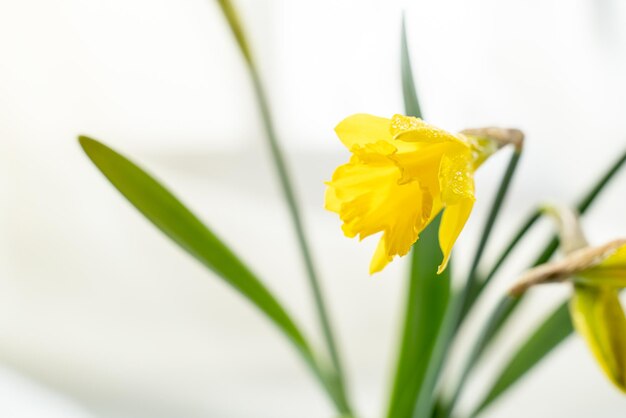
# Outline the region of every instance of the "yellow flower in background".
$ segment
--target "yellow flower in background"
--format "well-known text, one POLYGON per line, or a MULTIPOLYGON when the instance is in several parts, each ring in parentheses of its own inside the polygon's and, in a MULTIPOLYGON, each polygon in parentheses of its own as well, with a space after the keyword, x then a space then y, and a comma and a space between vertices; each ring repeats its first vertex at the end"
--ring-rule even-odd
POLYGON ((463 134, 454 135, 425 123, 421 119, 396 115, 391 119, 364 114, 357 114, 344 119, 335 129, 339 139, 353 153, 349 162, 337 168, 327 186, 325 208, 338 214, 343 223, 342 228, 346 236, 364 238, 377 233, 383 233, 370 265, 370 274, 380 271, 396 256, 405 256, 418 238, 420 233, 443 208, 443 212, 439 233, 439 238, 443 259, 438 271, 440 273, 446 268, 452 248, 470 215, 475 200, 474 191, 474 172, 483 161, 497 149, 494 142, 463 134))
POLYGON ((570 304, 570 309, 574 325, 578 333, 582 335, 597 361, 606 375, 622 392, 626 392, 626 319, 618 297, 619 288, 598 286, 583 287, 576 284, 573 298, 570 304))
POLYGON ((569 230, 575 233, 563 233, 567 226, 561 223, 562 231, 561 236, 562 246, 577 242, 569 251, 565 258, 555 262, 545 264, 528 271, 511 291, 512 295, 520 295, 533 285, 567 280, 573 282, 574 290, 569 306, 574 328, 582 336, 596 360, 606 375, 621 391, 626 392, 626 317, 619 299, 619 291, 626 287, 626 240, 616 240, 599 247, 588 247, 577 223, 569 230))

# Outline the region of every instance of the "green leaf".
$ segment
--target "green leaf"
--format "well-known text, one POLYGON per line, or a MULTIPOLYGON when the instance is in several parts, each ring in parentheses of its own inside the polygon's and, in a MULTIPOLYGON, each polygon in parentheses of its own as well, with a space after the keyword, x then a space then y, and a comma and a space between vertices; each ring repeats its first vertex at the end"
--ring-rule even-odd
MULTIPOLYGON (((583 196, 579 201, 576 207, 581 216, 585 214, 600 194, 623 166, 626 162, 626 150, 620 156, 583 196)), ((540 212, 536 209, 520 228, 488 274, 481 287, 483 289, 489 284, 504 263, 505 259, 509 256, 525 235, 540 218, 540 212)), ((548 261, 558 248, 558 238, 555 234, 549 240, 531 265, 532 268, 548 261)), ((487 347, 503 325, 517 308, 518 303, 514 303, 504 314, 486 340, 478 343, 484 347, 487 347)))
MULTIPOLYGON (((452 321, 449 339, 452 340, 461 326, 469 311, 478 297, 481 288, 477 284, 477 268, 480 263, 483 254, 507 193, 521 155, 521 148, 514 150, 500 184, 488 215, 465 285, 455 302, 452 321)), ((442 400, 440 395, 438 417, 447 418, 451 415, 462 389, 474 363, 477 359, 481 352, 479 347, 474 347, 467 361, 450 399, 446 403, 442 400)), ((444 360, 451 343, 445 343, 443 360, 444 360)), ((486 332, 492 332, 488 326, 486 332)))
MULTIPOLYGON (((490 283, 509 256, 529 230, 534 226, 541 216, 540 210, 538 208, 530 215, 518 230, 497 260, 481 284, 479 294, 490 283)), ((577 210, 581 215, 585 214, 595 200, 626 162, 626 151, 624 151, 614 163, 609 168, 593 185, 583 197, 579 201, 576 206, 577 210)), ((535 261, 534 266, 546 262, 554 253, 558 247, 558 238, 555 235, 546 245, 535 261)))
POLYGON ((474 303, 480 295, 482 287, 476 283, 478 279, 477 274, 478 267, 480 264, 492 231, 501 209, 502 205, 510 186, 513 177, 516 171, 522 153, 522 149, 514 149, 493 202, 483 230, 481 236, 466 282, 466 288, 467 294, 463 301, 463 304, 457 328, 461 326, 463 320, 471 309, 474 303))
POLYGON ((292 222, 302 257, 318 317, 319 323, 333 370, 328 377, 332 381, 330 385, 334 394, 333 399, 339 413, 352 415, 351 408, 346 388, 346 383, 338 345, 336 340, 320 282, 309 246, 295 191, 281 145, 276 133, 269 102, 266 95, 264 86, 253 59, 241 22, 231 1, 227 0, 217 0, 246 62, 265 131, 265 138, 277 172, 279 181, 292 222))
POLYGON ((450 267, 437 277, 436 271, 442 256, 438 241, 438 231, 441 215, 439 215, 421 234, 412 251, 411 272, 409 279, 402 337, 387 415, 388 418, 407 418, 412 417, 421 390, 431 390, 423 384, 447 308, 450 294, 450 267))
POLYGON ((572 334, 573 328, 567 303, 563 303, 549 315, 545 321, 539 326, 519 348, 510 359, 487 393, 483 400, 476 409, 472 416, 479 414, 482 411, 504 392, 515 383, 537 364, 549 353, 570 335, 572 334))
POLYGON ((254 65, 251 51, 246 39, 240 19, 231 1, 229 0, 216 0, 221 9, 227 21, 241 52, 247 64, 251 67, 254 65))
POLYGON ((170 192, 152 177, 132 162, 103 144, 91 138, 80 136, 79 141, 84 151, 95 165, 122 194, 131 203, 151 222, 173 241, 236 289, 268 317, 288 338, 298 350, 317 375, 321 376, 308 343, 302 333, 286 311, 259 279, 240 260, 231 250, 170 192))
POLYGON ((405 110, 406 115, 422 118, 422 114, 413 77, 412 69, 407 39, 406 30, 405 18, 403 13, 402 19, 401 34, 401 71, 402 87, 405 110))
MULTIPOLYGON (((441 214, 421 233, 411 252, 411 268, 407 290, 403 328, 400 346, 387 413, 387 418, 408 418, 412 416, 421 390, 433 391, 424 385, 429 362, 432 355, 448 304, 450 292, 450 266, 440 275, 436 274, 439 262, 442 258, 438 237, 441 214)), ((404 21, 404 17, 402 22, 401 55, 402 84, 407 115, 422 117, 413 80, 404 21)))
MULTIPOLYGON (((501 303, 497 306, 475 344, 473 349, 475 361, 471 361, 466 372, 469 374, 485 350, 490 344, 510 317, 514 313, 523 297, 515 298, 505 297, 501 303)), ((535 362, 526 362, 527 369, 517 366, 514 371, 501 378, 502 382, 496 382, 488 395, 480 404, 476 413, 483 410, 517 381, 525 373, 529 370, 544 356, 560 343, 566 337, 554 339, 554 346, 545 345, 546 352, 537 351, 537 358, 535 362)), ((626 162, 626 150, 592 186, 579 201, 576 207, 581 215, 585 214, 597 198, 626 162)), ((506 258, 540 217, 539 211, 535 211, 521 227, 489 273, 482 287, 484 288, 495 275, 506 258)), ((567 323, 559 311, 566 308, 562 307, 558 308, 535 332, 539 332, 545 327, 556 327, 560 323, 562 328, 555 332, 555 336, 563 335, 571 332, 571 323, 567 323)), ((547 262, 558 248, 558 238, 554 235, 542 250, 531 266, 536 266, 547 262)))

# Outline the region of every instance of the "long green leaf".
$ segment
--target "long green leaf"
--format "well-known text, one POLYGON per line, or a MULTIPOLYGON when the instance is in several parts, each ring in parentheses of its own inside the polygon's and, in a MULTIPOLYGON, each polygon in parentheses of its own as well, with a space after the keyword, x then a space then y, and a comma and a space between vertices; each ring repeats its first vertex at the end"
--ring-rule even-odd
MULTIPOLYGON (((541 218, 541 212, 537 209, 530 215, 518 230, 488 273, 480 286, 479 295, 484 290, 495 276, 508 257, 526 234, 536 223, 541 218)), ((579 201, 576 206, 577 210, 581 215, 585 214, 595 200, 626 162, 626 150, 619 157, 599 179, 594 183, 592 187, 579 201)), ((537 258, 536 262, 546 262, 558 248, 558 240, 554 235, 537 258)))
MULTIPOLYGON (((450 339, 454 337, 460 328, 467 313, 471 308, 476 299, 479 287, 476 285, 477 275, 477 269, 490 237, 492 231, 507 193, 521 155, 521 148, 514 150, 500 184, 493 202, 484 227, 481 236, 465 285, 458 298, 459 306, 455 306, 456 317, 454 319, 453 328, 450 339)), ((447 403, 440 399, 439 404, 438 417, 444 418, 448 418, 451 414, 460 394, 461 389, 469 375, 470 368, 474 361, 474 356, 480 355, 480 351, 475 348, 470 354, 466 367, 457 383, 452 396, 447 403)))
MULTIPOLYGON (((408 280, 407 293, 400 349, 396 363, 395 373, 387 413, 387 418, 408 418, 412 416, 418 398, 422 390, 429 390, 423 385, 427 370, 447 307, 450 293, 450 267, 437 277, 436 273, 439 261, 442 257, 438 239, 440 215, 422 233, 417 243, 413 246, 411 258, 411 270, 408 280)), ((421 117, 421 112, 414 84, 407 42, 405 23, 403 17, 401 40, 401 61, 402 83, 406 114, 412 116, 421 117)))
POLYGON ((173 241, 236 289, 261 311, 286 335, 318 377, 323 380, 324 377, 315 361, 311 348, 301 331, 283 307, 266 287, 232 251, 168 190, 146 172, 129 160, 105 145, 91 138, 83 136, 78 138, 84 151, 95 165, 124 196, 131 203, 151 222, 173 241))
POLYGON ((403 13, 402 19, 401 34, 401 72, 402 88, 405 111, 407 116, 414 116, 422 119, 422 113, 413 76, 410 54, 408 48, 406 29, 405 17, 403 13))
POLYGON ((545 321, 538 327, 520 347, 511 358, 500 374, 497 378, 485 397, 478 407, 472 414, 473 417, 482 411, 504 392, 515 383, 572 333, 573 329, 567 303, 563 303, 549 315, 545 321))
POLYGON ((450 268, 446 269, 440 276, 435 275, 441 255, 437 238, 440 219, 439 215, 421 234, 412 251, 411 272, 409 279, 402 337, 387 415, 388 418, 412 418, 420 391, 429 389, 424 386, 424 381, 446 310, 450 294, 450 268))
MULTIPOLYGON (((518 307, 523 297, 517 298, 505 297, 493 312, 476 342, 472 351, 473 359, 467 363, 466 368, 463 373, 469 375, 487 347, 491 344, 494 338, 518 307)), ((597 198, 626 162, 626 150, 620 156, 583 196, 575 206, 580 214, 585 214, 597 198)), ((506 385, 499 384, 497 390, 489 394, 489 400, 483 400, 480 405, 481 410, 485 408, 511 386, 540 359, 539 357, 536 362, 525 364, 529 367, 524 371, 519 365, 514 369, 520 374, 516 376, 512 374, 508 375, 506 385)), ((525 222, 504 251, 505 256, 510 254, 525 234, 536 222, 540 216, 537 210, 525 222)), ((531 266, 536 266, 547 262, 558 248, 558 238, 554 235, 545 246, 531 266)), ((487 276, 483 289, 495 275, 505 258, 501 256, 487 276)), ((559 324, 557 311, 547 321, 559 324), (554 315, 557 319, 551 320, 554 315)), ((550 349, 544 352, 544 356, 560 342, 556 342, 553 347, 545 346, 550 349)), ((563 328, 560 332, 566 333, 568 328, 563 328)), ((545 323, 538 328, 543 328, 545 323)), ((535 352, 540 353, 540 348, 535 352)))
POLYGON ((509 163, 503 176, 486 221, 466 282, 467 296, 463 301, 463 306, 461 310, 460 320, 457 324, 457 329, 461 326, 463 321, 479 294, 480 285, 476 284, 478 278, 477 271, 481 261, 492 231, 509 188, 513 177, 516 171, 522 152, 522 147, 515 149, 511 156, 509 163))
MULTIPOLYGON (((598 180, 593 185, 589 191, 583 195, 576 206, 577 210, 581 215, 585 214, 600 194, 623 166, 626 162, 626 150, 620 156, 598 180)), ((537 209, 525 222, 506 248, 504 254, 509 255, 540 217, 540 213, 537 209)), ((504 310, 492 332, 487 335, 486 341, 479 341, 478 344, 485 348, 489 345, 491 341, 498 333, 503 325, 509 318, 516 309, 520 300, 524 298, 521 297, 505 311, 504 310)), ((549 240, 531 265, 532 268, 548 261, 556 251, 558 247, 558 238, 555 234, 549 240)), ((487 276, 481 288, 481 290, 487 286, 503 264, 506 257, 500 257, 487 276)), ((476 363, 472 363, 471 368, 476 363)))
POLYGON ((246 62, 251 68, 254 64, 251 51, 245 36, 241 22, 235 8, 230 0, 216 0, 221 9, 228 23, 232 33, 246 62))
POLYGON ((335 394, 334 398, 338 411, 345 415, 352 415, 347 393, 345 377, 338 347, 321 286, 307 239, 296 196, 289 172, 286 160, 276 133, 269 104, 262 81, 253 59, 252 55, 243 27, 234 7, 230 0, 217 0, 220 7, 238 44, 241 53, 246 62, 261 115, 266 135, 267 144, 271 154, 296 235, 297 241, 301 251, 308 280, 326 347, 334 371, 329 377, 332 381, 335 394))

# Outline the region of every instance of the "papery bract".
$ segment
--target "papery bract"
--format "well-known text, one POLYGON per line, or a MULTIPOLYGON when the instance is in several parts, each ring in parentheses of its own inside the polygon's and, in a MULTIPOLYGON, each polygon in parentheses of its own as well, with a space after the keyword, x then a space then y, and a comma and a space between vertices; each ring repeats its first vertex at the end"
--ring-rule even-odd
MULTIPOLYGON (((599 247, 586 246, 572 251, 561 260, 541 265, 525 273, 518 283, 509 291, 514 295, 520 295, 534 285, 554 282, 569 281, 573 283, 574 289, 569 308, 574 328, 584 339, 596 360, 606 375, 621 391, 626 392, 626 317, 619 299, 619 291, 626 287, 626 240, 622 239, 609 242, 599 247)), ((572 236, 578 235, 577 241, 582 245, 586 245, 577 220, 568 229, 578 230, 578 234, 568 234, 572 236)), ((561 242, 567 247, 568 242, 563 242, 567 236, 561 223, 561 242)), ((562 221, 563 217, 559 212, 558 216, 562 221)))

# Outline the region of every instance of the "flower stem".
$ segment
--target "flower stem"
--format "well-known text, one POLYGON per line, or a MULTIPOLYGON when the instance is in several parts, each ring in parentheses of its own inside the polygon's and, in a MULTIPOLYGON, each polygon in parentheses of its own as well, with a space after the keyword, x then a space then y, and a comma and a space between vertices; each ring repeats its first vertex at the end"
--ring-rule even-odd
POLYGON ((473 364, 479 360, 487 343, 495 334, 499 328, 519 302, 519 298, 514 298, 510 296, 505 296, 499 303, 489 317, 470 352, 458 382, 449 401, 443 405, 442 410, 437 416, 437 418, 449 418, 470 374, 473 364))
MULTIPOLYGON (((522 146, 515 148, 501 182, 493 202, 478 245, 465 285, 458 298, 453 316, 450 333, 450 340, 452 340, 463 322, 476 297, 477 270, 490 236, 517 167, 522 153, 522 146)), ((443 418, 448 418, 460 393, 460 388, 457 386, 452 398, 444 407, 440 413, 443 418)), ((467 376, 462 375, 460 383, 461 385, 467 376)), ((474 352, 471 353, 470 359, 474 356, 474 352)))
MULTIPOLYGON (((516 147, 512 155, 495 197, 479 242, 465 285, 454 300, 446 319, 447 323, 440 336, 442 340, 439 344, 442 352, 439 357, 440 364, 436 367, 432 368, 431 375, 431 379, 436 379, 447 356, 448 352, 457 332, 461 325, 471 300, 470 297, 474 292, 476 280, 476 272, 496 220, 521 156, 521 148, 516 147)), ((444 406, 442 413, 445 418, 448 418, 453 403, 444 406)), ((424 414, 423 412, 417 416, 424 414)))
MULTIPOLYGON (((518 306, 523 297, 504 296, 492 312, 474 344, 449 404, 444 409, 446 418, 451 413, 455 403, 463 389, 468 377, 485 350, 493 339, 499 332, 501 328, 518 306)), ((579 213, 584 214, 609 182, 626 162, 626 150, 583 197, 576 206, 579 213)), ((478 298, 480 294, 497 272, 504 261, 521 240, 526 233, 537 221, 542 213, 537 209, 520 228, 494 266, 479 287, 474 300, 478 298)), ((557 250, 559 243, 557 236, 553 236, 530 266, 535 267, 548 261, 557 250)))
MULTIPOLYGON (((541 216, 541 209, 536 209, 527 219, 505 249, 480 285, 476 298, 482 293, 482 291, 490 282, 497 273, 510 254, 532 226, 538 221, 541 216)), ((577 210, 581 215, 585 213, 608 183, 626 162, 626 150, 621 155, 606 172, 583 197, 576 206, 577 210)), ((543 254, 553 253, 558 243, 555 237, 545 249, 543 254)))
MULTIPOLYGON (((420 238, 413 246, 411 253, 411 263, 407 286, 402 329, 386 414, 386 418, 411 418, 418 406, 422 407, 425 403, 420 403, 419 397, 431 398, 434 388, 427 379, 430 366, 439 359, 436 348, 449 305, 451 265, 437 277, 437 267, 443 256, 440 249, 438 235, 441 213, 420 233, 420 238)), ((406 115, 422 118, 422 115, 414 80, 407 40, 405 19, 403 13, 401 29, 401 49, 400 60, 402 88, 406 115)))
POLYGON ((471 308, 478 295, 476 291, 477 289, 477 271, 495 223, 515 172, 522 154, 522 148, 517 146, 512 154, 508 165, 506 171, 503 176, 498 190, 493 202, 474 257, 471 266, 465 285, 465 296, 462 300, 461 314, 456 326, 457 330, 461 325, 467 313, 471 308))
POLYGON ((261 113, 267 141, 278 175, 280 183, 289 211, 303 258, 319 321, 321 327, 332 366, 330 373, 325 371, 319 363, 315 362, 313 365, 315 373, 321 377, 323 385, 333 400, 339 412, 346 416, 353 416, 346 394, 344 375, 337 347, 318 278, 311 255, 299 209, 283 153, 276 135, 266 94, 256 66, 241 23, 235 9, 230 0, 217 0, 235 38, 249 71, 258 105, 261 113))
POLYGON ((268 103, 263 86, 255 67, 250 65, 250 71, 259 107, 260 108, 268 142, 286 202, 290 213, 300 249, 302 254, 310 287, 312 292, 320 326, 322 328, 323 334, 334 371, 331 380, 337 391, 335 401, 340 411, 345 414, 351 414, 345 390, 345 381, 342 366, 329 317, 322 292, 309 247, 299 209, 283 154, 276 136, 268 103))

